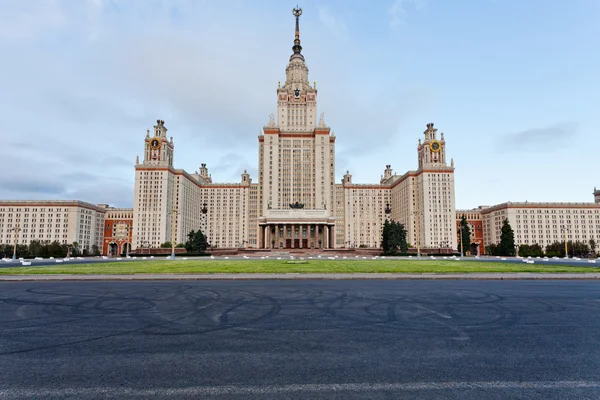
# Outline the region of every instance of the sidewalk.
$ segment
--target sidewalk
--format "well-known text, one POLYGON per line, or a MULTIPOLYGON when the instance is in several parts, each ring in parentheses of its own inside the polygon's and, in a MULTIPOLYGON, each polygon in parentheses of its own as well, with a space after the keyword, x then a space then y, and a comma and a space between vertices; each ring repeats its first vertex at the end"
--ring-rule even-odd
POLYGON ((270 280, 397 280, 595 280, 600 279, 600 273, 482 273, 460 274, 436 274, 432 273, 414 274, 382 273, 333 273, 329 274, 323 273, 294 273, 276 274, 254 273, 224 274, 217 273, 215 274, 146 274, 124 275, 61 275, 57 274, 51 275, 0 275, 0 282, 5 281, 112 281, 135 280, 270 280))

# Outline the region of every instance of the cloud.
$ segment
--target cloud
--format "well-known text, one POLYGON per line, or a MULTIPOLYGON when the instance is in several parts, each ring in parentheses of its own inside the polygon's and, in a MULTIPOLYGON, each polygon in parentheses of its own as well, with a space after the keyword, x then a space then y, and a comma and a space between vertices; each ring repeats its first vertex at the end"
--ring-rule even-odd
POLYGON ((58 0, 49 0, 47 1, 39 1, 34 4, 24 1, 8 1, 2 3, 2 11, 0 14, 0 40, 10 41, 28 39, 41 36, 48 31, 56 30, 63 27, 67 22, 67 17, 64 13, 58 0))
POLYGON ((561 149, 569 145, 577 134, 578 128, 578 124, 574 122, 563 122, 552 126, 543 128, 533 128, 514 133, 501 135, 496 139, 497 149, 502 152, 507 153, 546 153, 561 149))
POLYGON ((394 1, 388 11, 389 21, 389 26, 392 31, 396 32, 406 23, 406 19, 409 12, 413 10, 418 10, 422 8, 425 4, 425 0, 394 0, 394 1))
POLYGON ((338 36, 346 36, 348 32, 346 25, 338 15, 337 17, 332 14, 328 6, 320 5, 317 6, 318 12, 318 17, 321 22, 333 33, 338 36))
POLYGON ((47 177, 16 174, 14 175, 10 175, 3 178, 1 193, 4 195, 0 196, 5 199, 12 198, 11 194, 18 193, 27 196, 32 194, 35 195, 49 195, 53 196, 58 195, 64 190, 64 185, 58 179, 48 179, 47 177))
MULTIPOLYGON (((108 202, 133 198, 133 164, 137 153, 142 159, 145 131, 159 118, 165 120, 175 143, 175 167, 192 172, 205 161, 215 182, 239 182, 242 171, 246 169, 257 183, 257 134, 277 105, 276 95, 277 81, 283 80, 293 38, 293 18, 277 18, 248 30, 247 21, 266 17, 235 12, 229 13, 227 25, 218 17, 223 11, 217 2, 117 0, 70 2, 52 1, 54 13, 62 16, 59 24, 36 21, 20 43, 19 55, 0 78, 0 106, 7 116, 0 128, 0 136, 8 139, 8 147, 13 157, 0 157, 0 168, 6 171, 17 170, 31 176, 43 173, 63 178, 73 171, 90 173, 85 179, 69 179, 68 189, 57 190, 63 182, 33 180, 28 187, 9 191, 0 185, 0 197, 38 196, 85 196, 88 201, 108 202), (290 35, 272 35, 273 30, 286 31, 290 35), (47 45, 38 46, 40 39, 47 45)), ((350 161, 369 150, 385 148, 398 133, 399 126, 417 110, 428 105, 417 88, 408 87, 400 78, 382 79, 365 74, 365 67, 347 47, 339 45, 338 35, 346 35, 347 27, 343 20, 324 6, 312 11, 313 26, 304 29, 303 50, 313 78, 319 81, 319 107, 338 136, 338 152, 350 161), (363 140, 366 131, 370 140, 363 140)), ((387 59, 370 59, 369 64, 384 65, 387 59)), ((36 11, 30 4, 22 7, 29 14, 36 11)), ((337 163, 344 171, 353 165, 337 163)), ((11 19, 0 12, 0 20, 11 19)), ((6 48, 0 38, 0 51, 6 48)))

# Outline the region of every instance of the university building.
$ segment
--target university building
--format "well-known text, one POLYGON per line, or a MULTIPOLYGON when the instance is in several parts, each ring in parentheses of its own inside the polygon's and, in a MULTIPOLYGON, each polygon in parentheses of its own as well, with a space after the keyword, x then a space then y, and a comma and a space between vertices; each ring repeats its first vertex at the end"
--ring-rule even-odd
POLYGON ((600 244, 600 191, 595 188, 593 193, 595 202, 582 203, 566 202, 508 202, 492 206, 481 206, 472 210, 456 210, 456 223, 458 228, 462 215, 465 215, 471 227, 472 243, 481 243, 478 250, 480 255, 485 253, 484 245, 500 243, 501 230, 504 219, 508 220, 514 232, 515 244, 520 245, 525 244, 529 245, 538 244, 544 249, 548 245, 558 241, 579 241, 587 243, 591 239, 600 244), (479 232, 478 226, 482 227, 482 238, 479 232))
POLYGON ((445 137, 429 122, 417 147, 418 168, 397 176, 388 164, 378 184, 356 184, 348 171, 338 183, 335 178, 335 146, 337 138, 317 109, 318 93, 315 83, 310 83, 300 40, 299 18, 302 9, 295 9, 295 35, 291 54, 285 72, 285 81, 276 88, 276 110, 258 136, 258 176, 255 181, 245 172, 236 183, 214 183, 205 164, 193 174, 174 167, 175 141, 168 135, 164 120, 158 120, 152 131, 145 132, 143 160, 136 159, 132 242, 133 248, 157 247, 168 241, 185 242, 188 231, 202 229, 213 247, 275 249, 380 247, 382 226, 387 217, 405 224, 411 244, 427 248, 456 248, 454 176, 454 163, 447 160, 445 137))
POLYGON ((0 201, 0 244, 13 244, 16 235, 17 244, 28 244, 33 240, 67 243, 79 242, 80 248, 90 251, 96 245, 104 255, 116 255, 139 249, 157 248, 165 242, 184 243, 190 230, 203 230, 211 247, 220 248, 275 249, 338 249, 363 247, 378 248, 381 244, 381 231, 386 218, 405 224, 410 245, 432 250, 457 249, 459 220, 464 214, 471 228, 473 248, 464 249, 472 254, 484 254, 486 245, 499 243, 502 221, 507 217, 515 233, 516 244, 539 244, 543 247, 560 240, 600 241, 600 190, 594 189, 594 203, 525 203, 510 202, 468 210, 455 210, 454 161, 447 158, 445 135, 429 122, 417 143, 416 168, 401 174, 396 174, 389 163, 377 183, 355 183, 349 170, 337 182, 335 175, 335 148, 338 138, 317 108, 319 94, 315 83, 309 82, 308 69, 301 45, 299 23, 301 9, 294 9, 295 33, 291 55, 285 69, 285 80, 275 88, 275 111, 257 136, 258 176, 254 179, 244 171, 237 182, 227 183, 214 182, 205 163, 193 173, 174 167, 175 143, 163 120, 158 120, 151 131, 147 129, 143 142, 143 156, 136 157, 135 170, 134 203, 132 208, 118 208, 78 201, 0 201))

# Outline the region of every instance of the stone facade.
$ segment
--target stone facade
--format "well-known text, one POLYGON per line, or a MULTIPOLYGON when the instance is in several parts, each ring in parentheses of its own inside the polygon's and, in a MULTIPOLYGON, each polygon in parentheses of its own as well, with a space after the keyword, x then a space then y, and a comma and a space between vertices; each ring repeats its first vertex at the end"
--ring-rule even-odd
POLYGON ((464 215, 470 228, 471 244, 476 244, 476 246, 470 246, 464 249, 464 254, 477 255, 481 255, 485 254, 485 245, 483 225, 481 210, 487 206, 482 206, 478 208, 469 210, 456 210, 457 241, 459 240, 460 236, 459 228, 462 217, 464 215))
POLYGON ((123 254, 127 254, 131 250, 131 246, 133 233, 133 208, 113 208, 105 205, 106 209, 104 224, 102 255, 117 256, 123 254))

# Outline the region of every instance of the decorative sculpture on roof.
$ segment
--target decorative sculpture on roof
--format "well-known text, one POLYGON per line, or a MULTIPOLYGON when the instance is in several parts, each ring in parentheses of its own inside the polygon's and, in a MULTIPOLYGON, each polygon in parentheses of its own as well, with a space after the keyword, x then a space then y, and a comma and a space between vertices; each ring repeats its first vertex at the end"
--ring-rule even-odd
POLYGON ((268 128, 275 128, 276 126, 274 115, 272 112, 269 116, 269 121, 267 125, 268 128))
POLYGON ((321 113, 320 116, 318 127, 321 128, 325 128, 328 126, 325 124, 324 117, 324 113, 321 113))
POLYGON ((304 204, 297 201, 294 203, 290 203, 289 205, 290 209, 302 209, 304 208, 304 204))

